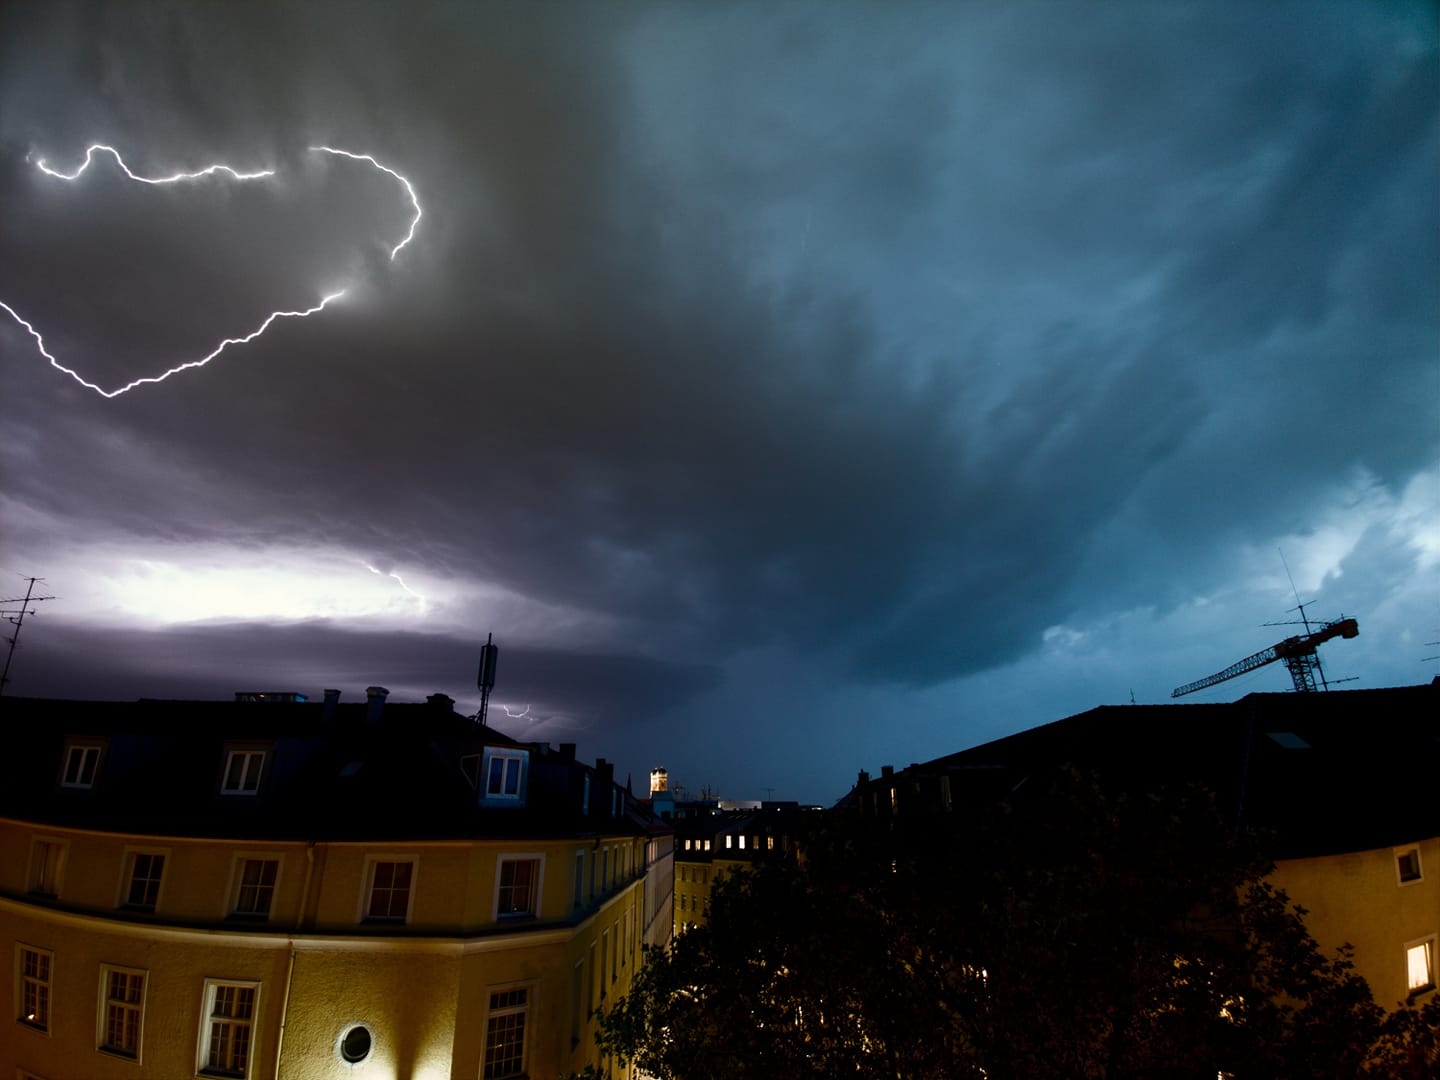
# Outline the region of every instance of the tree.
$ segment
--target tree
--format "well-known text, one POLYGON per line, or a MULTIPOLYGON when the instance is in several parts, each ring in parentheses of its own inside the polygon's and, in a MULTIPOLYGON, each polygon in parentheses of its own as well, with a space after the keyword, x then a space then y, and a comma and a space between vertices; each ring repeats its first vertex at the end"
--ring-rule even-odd
POLYGON ((1093 776, 1063 771, 995 803, 926 819, 863 820, 832 814, 804 840, 801 858, 777 858, 716 885, 708 923, 649 955, 630 993, 602 1020, 601 1045, 661 1080, 758 1075, 873 1078, 1214 1077, 1428 1076, 1423 1063, 1434 1061, 1440 1009, 1387 1018, 1351 966, 1347 950, 1325 957, 1305 930, 1301 911, 1264 879, 1270 868, 1248 838, 1232 835, 1204 791, 1107 792, 1093 776))

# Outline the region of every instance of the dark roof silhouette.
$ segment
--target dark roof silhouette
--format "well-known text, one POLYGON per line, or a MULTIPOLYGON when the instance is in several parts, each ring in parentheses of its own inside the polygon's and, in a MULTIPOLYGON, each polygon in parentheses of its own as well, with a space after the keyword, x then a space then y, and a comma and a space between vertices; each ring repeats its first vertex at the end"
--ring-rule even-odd
POLYGON ((419 840, 519 835, 568 836, 596 831, 643 834, 652 824, 628 799, 616 817, 612 766, 577 763, 572 743, 556 749, 542 743, 524 743, 454 712, 450 699, 437 694, 425 703, 184 701, 144 699, 122 703, 14 698, 0 699, 0 716, 6 728, 0 763, 0 815, 56 825, 149 835, 230 838, 332 840, 419 840), (527 796, 523 807, 482 805, 476 782, 485 748, 528 750, 527 796), (268 754, 258 793, 227 796, 220 791, 228 750, 262 748, 268 754), (104 746, 93 788, 76 790, 61 784, 66 747, 76 740, 95 740, 104 746), (587 811, 581 812, 587 775, 591 786, 587 811))
POLYGON ((1257 693, 1229 703, 1103 706, 874 779, 865 776, 840 804, 865 808, 866 795, 893 789, 898 813, 934 811, 940 802, 939 780, 945 777, 952 802, 962 805, 993 801, 1048 771, 1071 765, 1094 771, 1108 784, 1131 790, 1195 782, 1211 790, 1230 823, 1258 829, 1270 837, 1269 853, 1279 859, 1400 845, 1440 834, 1440 800, 1435 797, 1434 778, 1440 770, 1440 679, 1421 686, 1310 693, 1257 693))

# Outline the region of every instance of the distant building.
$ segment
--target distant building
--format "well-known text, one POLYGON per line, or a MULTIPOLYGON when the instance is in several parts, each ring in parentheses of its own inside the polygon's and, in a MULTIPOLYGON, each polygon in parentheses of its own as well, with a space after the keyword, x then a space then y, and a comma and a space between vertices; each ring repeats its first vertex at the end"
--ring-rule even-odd
POLYGON ((614 781, 612 764, 578 762, 574 747, 520 742, 457 714, 444 694, 420 704, 389 703, 384 688, 371 687, 365 702, 305 702, 302 695, 242 694, 234 702, 150 701, 111 703, 5 699, 0 775, 0 937, 15 968, 0 990, 10 1012, 0 1036, 0 1073, 7 1077, 167 1080, 188 1076, 310 1080, 328 1077, 555 1077, 594 1064, 626 1076, 619 1062, 603 1062, 595 1044, 596 1010, 625 992, 641 960, 641 945, 667 943, 672 922, 672 834, 614 781))
POLYGON ((963 814, 967 807, 999 799, 1029 779, 1068 763, 1094 770, 1110 784, 1138 788, 1193 781, 1211 789, 1233 826, 1255 826, 1271 838, 1269 853, 1278 865, 1271 879, 1307 910, 1305 925, 1326 952, 1348 941, 1355 947, 1355 969, 1366 978, 1377 1002, 1388 1007, 1424 998, 1435 991, 1440 905, 1440 679, 1425 686, 1312 693, 1256 693, 1232 703, 1102 707, 899 771, 887 766, 874 778, 864 771, 841 805, 869 817, 963 814))
POLYGON ((697 813, 677 816, 675 838, 674 930, 676 934, 707 922, 712 888, 726 874, 748 869, 757 859, 793 850, 800 833, 803 810, 795 802, 766 802, 757 804, 754 810, 718 811, 706 814, 697 813))

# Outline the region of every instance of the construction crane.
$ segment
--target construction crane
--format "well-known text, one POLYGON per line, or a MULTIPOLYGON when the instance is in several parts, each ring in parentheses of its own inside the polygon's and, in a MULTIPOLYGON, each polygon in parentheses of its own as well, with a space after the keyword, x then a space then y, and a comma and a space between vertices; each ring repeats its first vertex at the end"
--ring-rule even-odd
MULTIPOLYGON (((1205 678, 1177 687, 1172 693, 1172 699, 1225 681, 1279 660, 1284 662, 1289 670, 1297 692, 1312 692, 1317 690, 1316 673, 1321 669, 1317 649, 1319 645, 1337 637, 1349 639, 1358 636, 1358 625, 1356 619, 1343 617, 1323 624, 1311 632, 1306 622, 1307 633, 1288 638, 1205 678)), ((1322 670, 1320 676, 1321 686, 1325 684, 1322 670)))

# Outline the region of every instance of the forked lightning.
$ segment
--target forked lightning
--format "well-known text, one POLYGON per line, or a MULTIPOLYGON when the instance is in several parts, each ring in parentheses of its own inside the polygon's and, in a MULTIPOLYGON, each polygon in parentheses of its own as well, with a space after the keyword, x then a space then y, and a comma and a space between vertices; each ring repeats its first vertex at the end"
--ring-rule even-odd
MULTIPOLYGON (((158 375, 138 378, 116 389, 107 390, 83 377, 75 370, 63 364, 47 350, 42 334, 6 302, 0 300, 0 306, 35 339, 38 351, 57 370, 71 377, 81 385, 108 399, 114 398, 140 386, 159 383, 178 373, 207 365, 231 345, 245 344, 261 336, 277 318, 304 318, 322 311, 327 305, 345 295, 345 289, 325 295, 316 305, 300 310, 283 310, 272 312, 250 333, 241 337, 225 338, 206 356, 176 365, 158 375)), ((146 177, 133 172, 115 148, 102 144, 93 144, 87 148, 83 163, 71 174, 51 168, 42 158, 36 162, 37 167, 49 177, 75 182, 89 168, 96 153, 109 153, 128 178, 136 182, 153 185, 173 184, 223 174, 236 181, 258 180, 275 176, 275 170, 241 172, 225 164, 213 164, 193 172, 178 172, 170 176, 146 177)), ((362 161, 396 179, 404 188, 415 213, 406 234, 391 250, 389 259, 393 262, 399 252, 414 239, 422 213, 418 198, 408 179, 369 155, 326 146, 311 146, 310 150, 362 161)))

